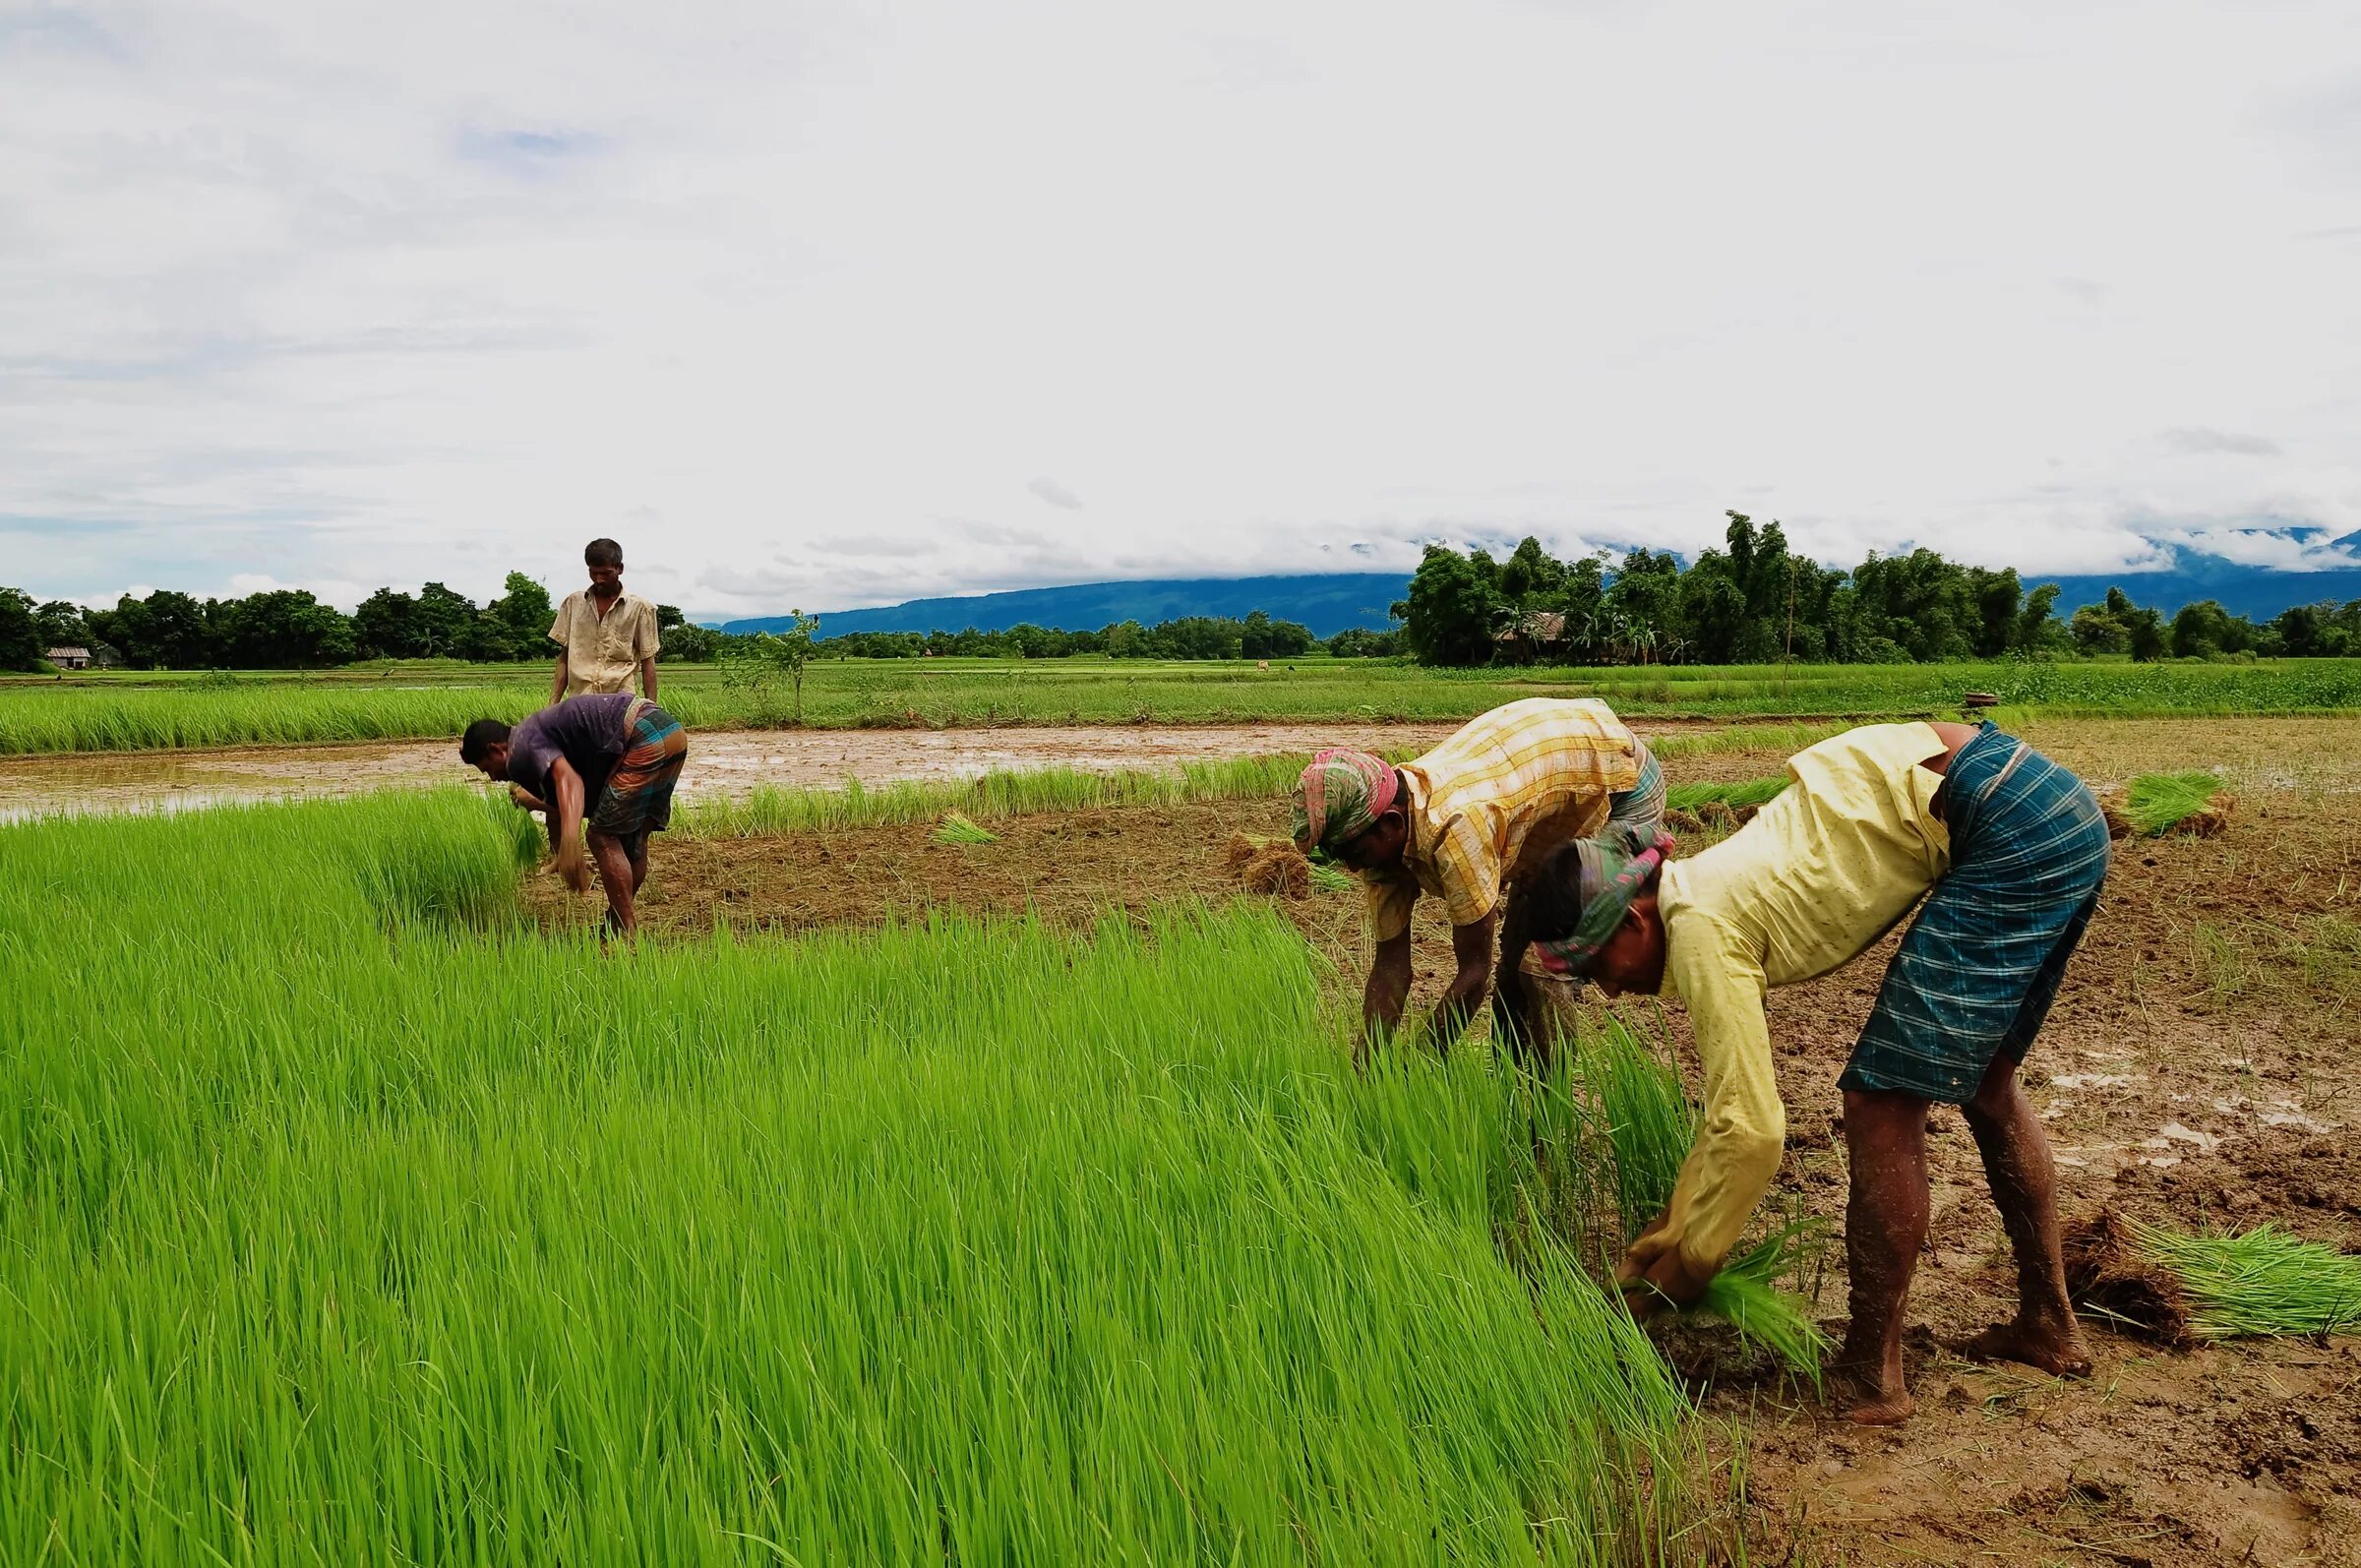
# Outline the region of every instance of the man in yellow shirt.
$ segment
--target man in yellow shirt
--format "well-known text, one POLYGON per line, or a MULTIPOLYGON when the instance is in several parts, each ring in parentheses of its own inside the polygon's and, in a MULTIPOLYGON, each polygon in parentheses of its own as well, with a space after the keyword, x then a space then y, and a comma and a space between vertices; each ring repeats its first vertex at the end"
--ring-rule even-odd
POLYGON ((584 549, 590 586, 569 595, 560 606, 549 635, 561 648, 553 676, 552 703, 586 693, 604 694, 628 691, 636 673, 642 696, 653 702, 657 695, 656 656, 660 646, 655 607, 643 598, 623 591, 623 554, 616 540, 595 539, 584 549))
POLYGON ((1664 861, 1669 839, 1625 833, 1559 849, 1536 878, 1524 911, 1544 965, 1594 980, 1609 995, 1672 993, 1686 1003, 1704 1075, 1704 1122, 1667 1206, 1629 1248, 1618 1272, 1642 1311, 1658 1297, 1692 1302, 1727 1256, 1778 1169, 1785 1133, 1764 1010, 1765 989, 1830 973, 1875 943, 1929 894, 1891 966, 1841 1082, 1851 1177, 1846 1232, 1852 1317, 1839 1362, 1855 1421, 1891 1424, 1912 1413, 1900 1356, 1907 1292, 1929 1218, 1925 1124, 1933 1104, 1960 1104, 1975 1138, 2019 1271, 2018 1316, 1969 1342, 1968 1353, 2081 1376, 2090 1364, 2064 1284, 2049 1145, 2016 1076, 2097 901, 2110 857, 2107 829, 2094 797, 2074 775, 1994 727, 1920 723, 1859 727, 1791 757, 1789 787, 1735 835, 1688 860, 1664 861))
MULTIPOLYGON (((1431 1020, 1438 1045, 1457 1038, 1491 981, 1499 909, 1505 890, 1551 849, 1616 822, 1661 824, 1665 797, 1661 770, 1647 749, 1603 701, 1536 698, 1509 703, 1480 716, 1434 749, 1397 769, 1371 754, 1343 749, 1324 751, 1302 771, 1294 798, 1294 839, 1306 854, 1316 848, 1363 874, 1374 956, 1364 991, 1364 1019, 1372 1037, 1398 1025, 1412 980, 1412 911, 1422 892, 1441 897, 1452 925, 1456 972, 1431 1020)), ((1525 948, 1517 943, 1501 950, 1503 970, 1522 962, 1525 948)))

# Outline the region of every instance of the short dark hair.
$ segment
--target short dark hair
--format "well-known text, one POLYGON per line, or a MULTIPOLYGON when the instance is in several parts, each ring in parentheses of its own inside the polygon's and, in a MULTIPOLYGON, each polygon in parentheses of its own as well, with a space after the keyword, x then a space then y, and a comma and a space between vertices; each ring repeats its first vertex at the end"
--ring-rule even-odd
POLYGON ((510 739, 512 731, 510 726, 492 718, 482 718, 471 723, 463 733, 460 744, 460 755, 463 763, 472 765, 481 760, 493 746, 506 744, 510 739))
POLYGON ((1519 888, 1526 938, 1542 940, 1563 940, 1580 925, 1584 905, 1581 889, 1581 863, 1577 846, 1569 842, 1550 850, 1533 876, 1521 880, 1519 888))
POLYGON ((584 559, 586 566, 622 568, 624 562, 622 548, 616 540, 601 537, 593 540, 585 547, 584 559))

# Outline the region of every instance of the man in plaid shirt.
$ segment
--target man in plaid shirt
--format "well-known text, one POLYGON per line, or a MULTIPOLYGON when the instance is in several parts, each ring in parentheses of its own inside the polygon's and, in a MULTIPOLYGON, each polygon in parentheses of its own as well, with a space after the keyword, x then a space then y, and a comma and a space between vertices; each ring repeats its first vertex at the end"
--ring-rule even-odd
MULTIPOLYGON (((1422 892, 1441 898, 1452 927, 1456 971, 1432 1017, 1435 1040, 1442 1045, 1462 1032, 1492 980, 1504 894, 1558 845, 1599 834, 1609 821, 1661 825, 1665 798, 1661 770, 1647 749, 1603 701, 1535 697, 1507 704, 1476 718, 1432 751, 1397 768, 1368 753, 1340 749, 1321 752, 1303 771, 1295 795, 1295 839, 1307 854, 1315 848, 1363 875, 1374 957, 1364 991, 1364 1020, 1370 1037, 1390 1032, 1402 1017, 1412 978, 1412 911, 1422 892)), ((1512 934, 1500 961, 1521 963, 1525 942, 1512 934)))

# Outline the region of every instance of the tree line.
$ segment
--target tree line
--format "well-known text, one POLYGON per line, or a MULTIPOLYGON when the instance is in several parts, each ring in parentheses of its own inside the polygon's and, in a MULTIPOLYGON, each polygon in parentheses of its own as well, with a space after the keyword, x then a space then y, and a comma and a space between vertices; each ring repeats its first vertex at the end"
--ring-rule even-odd
MULTIPOLYGON (((172 590, 121 596, 112 610, 90 610, 65 600, 37 604, 20 590, 0 587, 0 668, 47 669, 46 651, 54 646, 104 650, 127 667, 142 669, 315 669, 370 659, 451 658, 477 661, 552 660, 557 649, 547 636, 555 615, 551 597, 538 581, 520 573, 510 573, 501 596, 482 606, 440 582, 428 582, 418 594, 381 587, 347 615, 301 589, 270 590, 238 598, 199 598, 172 590)), ((658 627, 688 629, 678 608, 659 606, 658 627)))
MULTIPOLYGON (((1070 632, 1051 628, 846 633, 817 642, 819 657, 1103 657, 1155 660, 1297 658, 1318 647, 1339 658, 1408 655, 1423 665, 1464 666, 1545 659, 1583 664, 1833 662, 1891 663, 2076 653, 2127 655, 2136 660, 2231 656, 2361 656, 2361 600, 2293 606, 2262 624, 2204 599, 2168 618, 2112 587, 2102 602, 2057 616, 2058 584, 2026 585, 2016 571, 1964 566, 1923 548, 1836 571, 1789 552, 1782 527, 1730 512, 1724 542, 1684 568, 1673 554, 1646 549, 1559 561, 1530 536, 1501 561, 1486 551, 1429 547, 1393 612, 1395 631, 1347 630, 1321 642, 1303 625, 1256 611, 1243 618, 1189 617, 1070 632)), ((381 587, 348 616, 300 588, 220 600, 160 589, 98 611, 0 587, 0 669, 46 670, 48 648, 82 646, 139 669, 317 668, 373 659, 550 660, 553 604, 545 587, 520 572, 507 574, 503 594, 483 606, 436 581, 414 594, 381 587)), ((727 658, 756 641, 688 623, 676 606, 656 607, 666 661, 698 663, 727 658)))
POLYGON ((1403 600, 1392 606, 1405 651, 1423 665, 1463 666, 1544 659, 1584 664, 1832 662, 1892 663, 2071 654, 2127 654, 2137 660, 2251 654, 2259 656, 2361 656, 2361 600, 2294 607, 2260 625, 2208 599, 2186 606, 2169 619, 2112 587, 2103 602, 2058 618, 2056 582, 2027 587, 2016 571, 1964 566, 1925 548, 1886 558, 1874 552, 1849 573, 1790 553, 1781 525, 1730 512, 1722 548, 1708 549, 1684 569, 1672 553, 1636 549, 1616 561, 1605 552, 1565 563, 1528 536, 1502 561, 1483 551, 1428 546, 1403 600))

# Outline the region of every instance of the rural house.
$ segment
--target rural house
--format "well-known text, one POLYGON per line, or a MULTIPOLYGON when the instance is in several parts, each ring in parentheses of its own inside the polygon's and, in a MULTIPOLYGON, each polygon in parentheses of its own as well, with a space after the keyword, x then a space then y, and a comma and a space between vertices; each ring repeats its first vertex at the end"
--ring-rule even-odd
POLYGON ((91 668, 93 658, 89 648, 78 646, 59 646, 49 648, 46 654, 47 660, 60 669, 76 671, 91 668))

